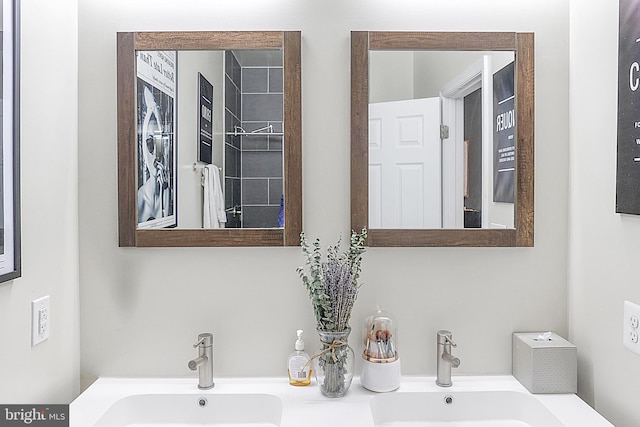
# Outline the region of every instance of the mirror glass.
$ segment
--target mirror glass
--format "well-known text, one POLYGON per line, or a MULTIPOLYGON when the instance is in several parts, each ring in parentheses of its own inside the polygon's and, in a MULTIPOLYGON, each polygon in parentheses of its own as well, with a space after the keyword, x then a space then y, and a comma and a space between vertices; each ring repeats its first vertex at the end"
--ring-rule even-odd
POLYGON ((369 52, 369 227, 373 229, 514 228, 514 208, 515 134, 514 53, 510 51, 473 51, 385 50, 369 52))
POLYGON ((248 246, 297 245, 301 228, 300 32, 207 32, 161 33, 118 33, 118 41, 120 246, 248 246))
POLYGON ((235 50, 136 51, 137 89, 138 172, 137 177, 138 229, 174 227, 190 229, 207 228, 284 228, 283 160, 283 50, 235 50))
POLYGON ((373 246, 533 246, 534 120, 534 37, 532 33, 369 32, 356 30, 351 36, 351 229, 369 228, 368 245, 373 246))

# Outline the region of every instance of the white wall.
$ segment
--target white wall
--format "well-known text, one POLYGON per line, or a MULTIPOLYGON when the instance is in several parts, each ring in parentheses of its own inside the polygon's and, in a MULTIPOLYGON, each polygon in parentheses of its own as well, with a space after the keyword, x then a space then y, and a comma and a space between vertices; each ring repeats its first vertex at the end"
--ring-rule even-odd
POLYGON ((199 331, 214 331, 216 340, 215 361, 216 376, 285 375, 287 357, 293 346, 296 328, 306 329, 308 346, 314 348, 312 307, 294 269, 305 261, 299 248, 120 249, 117 244, 115 32, 120 31, 166 30, 228 30, 293 29, 302 31, 303 149, 304 229, 310 237, 320 237, 325 245, 349 233, 349 194, 350 30, 474 30, 535 31, 536 37, 536 247, 528 248, 372 248, 365 254, 363 283, 352 320, 354 347, 359 351, 360 329, 365 317, 380 303, 397 315, 404 374, 435 374, 435 331, 444 327, 454 332, 462 364, 457 373, 511 373, 511 332, 552 329, 565 336, 568 332, 566 307, 568 162, 568 0, 508 0, 443 2, 434 0, 329 0, 318 2, 291 0, 215 2, 156 0, 82 0, 79 6, 80 257, 83 384, 105 375, 162 376, 193 375, 185 364, 196 354, 192 346, 199 331), (94 132, 105 121, 104 132, 94 132))
MULTIPOLYGON (((22 0, 21 73, 21 96, 22 278, 0 285, 0 400, 3 404, 18 403, 69 403, 79 391, 80 359, 78 317, 78 236, 77 75, 77 0, 46 2, 39 0, 22 0), (50 294, 51 338, 35 347, 31 347, 31 300, 50 294)), ((104 130, 105 124, 103 120, 94 134, 104 130)), ((96 193, 102 193, 105 189, 93 188, 96 193)))
POLYGON ((640 217, 615 213, 615 193, 617 113, 618 13, 618 2, 607 1, 587 2, 576 0, 571 2, 570 24, 571 28, 570 152, 571 190, 569 219, 571 248, 570 253, 570 284, 569 303, 571 338, 579 350, 579 394, 591 403, 617 427, 637 427, 640 422, 640 407, 637 402, 640 391, 640 357, 626 350, 622 344, 623 300, 640 303, 640 289, 637 272, 638 262, 638 242, 640 238, 640 217))
POLYGON ((414 98, 414 56, 413 52, 407 51, 371 51, 369 55, 369 68, 370 90, 369 99, 370 103, 384 102, 405 100, 414 98))

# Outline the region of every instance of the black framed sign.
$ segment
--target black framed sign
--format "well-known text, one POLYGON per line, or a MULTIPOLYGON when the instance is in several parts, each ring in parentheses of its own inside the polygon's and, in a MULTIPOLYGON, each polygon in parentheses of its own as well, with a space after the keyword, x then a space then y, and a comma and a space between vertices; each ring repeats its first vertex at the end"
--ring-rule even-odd
POLYGON ((494 122, 493 177, 493 202, 514 203, 515 146, 516 123, 515 108, 514 69, 514 62, 512 62, 495 73, 493 77, 493 91, 494 95, 493 108, 494 122))
POLYGON ((207 164, 212 164, 212 159, 213 124, 212 120, 213 98, 213 85, 200 73, 198 73, 198 133, 199 137, 198 154, 198 160, 207 164))
POLYGON ((0 95, 2 107, 2 114, 0 118, 2 126, 2 132, 0 142, 0 228, 0 282, 5 282, 21 276, 20 221, 19 146, 19 78, 20 74, 19 63, 19 0, 2 0, 2 13, 3 25, 1 34, 2 52, 2 85, 0 95))
POLYGON ((618 70, 618 114, 617 137, 616 209, 616 213, 640 214, 640 0, 620 0, 619 17, 619 47, 618 70))
POLYGON ((176 111, 176 84, 177 56, 175 51, 136 51, 137 86, 136 90, 137 98, 138 164, 137 185, 138 229, 175 227, 177 223, 176 206, 176 169, 177 161, 175 141, 176 111))

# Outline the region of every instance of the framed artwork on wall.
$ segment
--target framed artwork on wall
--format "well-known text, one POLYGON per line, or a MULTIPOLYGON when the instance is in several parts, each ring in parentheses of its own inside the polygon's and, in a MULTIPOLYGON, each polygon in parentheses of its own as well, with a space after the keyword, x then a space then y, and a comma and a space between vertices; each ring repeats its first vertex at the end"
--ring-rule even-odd
POLYGON ((619 17, 619 46, 618 69, 618 109, 617 142, 616 206, 616 212, 620 213, 640 215, 640 150, 640 117, 639 113, 640 99, 640 0, 620 0, 619 17))
POLYGON ((20 226, 19 140, 19 78, 20 74, 19 65, 19 0, 2 0, 2 13, 3 25, 1 34, 2 42, 2 87, 0 95, 2 107, 2 113, 0 119, 2 126, 0 157, 0 236, 0 283, 21 277, 20 226))

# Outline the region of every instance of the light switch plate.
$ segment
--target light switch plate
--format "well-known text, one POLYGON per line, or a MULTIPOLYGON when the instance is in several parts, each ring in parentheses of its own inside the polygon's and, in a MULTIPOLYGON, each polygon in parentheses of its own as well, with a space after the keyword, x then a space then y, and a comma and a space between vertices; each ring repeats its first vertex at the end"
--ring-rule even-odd
POLYGON ((34 346, 49 338, 50 330, 50 298, 48 295, 35 300, 31 302, 32 325, 32 346, 34 346))
POLYGON ((629 301, 624 301, 623 339, 623 343, 625 347, 636 354, 640 355, 639 331, 640 315, 640 306, 629 301))

